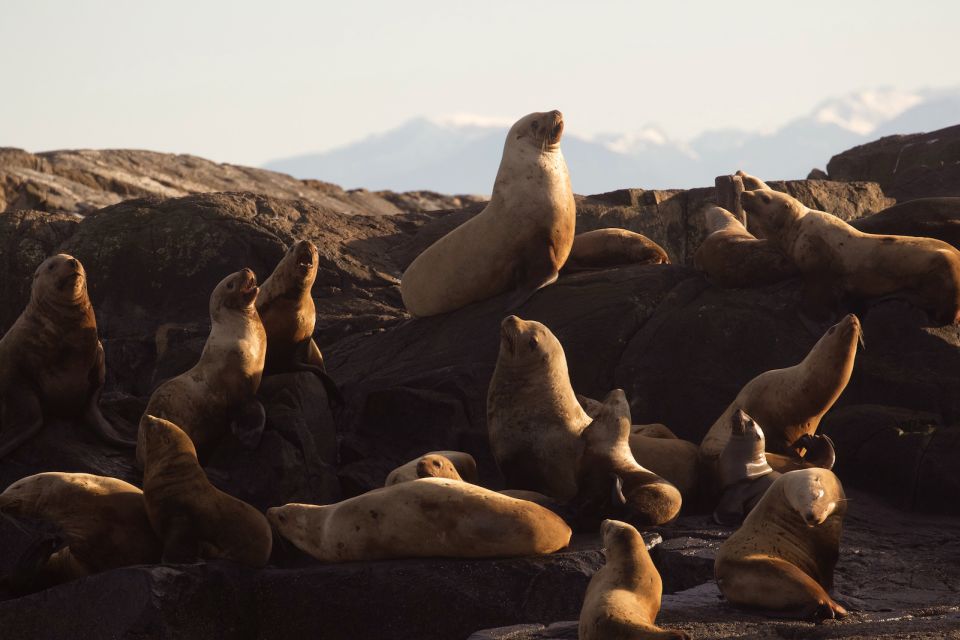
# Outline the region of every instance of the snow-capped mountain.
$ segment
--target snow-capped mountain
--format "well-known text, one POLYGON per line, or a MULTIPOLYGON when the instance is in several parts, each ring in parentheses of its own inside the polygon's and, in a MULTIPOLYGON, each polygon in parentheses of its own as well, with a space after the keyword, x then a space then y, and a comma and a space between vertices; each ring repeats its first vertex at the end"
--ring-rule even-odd
MULTIPOLYGON (((929 131, 960 123, 960 87, 952 89, 905 91, 887 88, 866 90, 821 103, 809 115, 794 120, 772 132, 763 133, 732 129, 706 131, 689 141, 676 140, 654 124, 629 132, 582 136, 568 129, 562 145, 575 192, 589 194, 625 187, 684 188, 711 185, 715 176, 742 168, 770 179, 804 178, 813 167, 824 167, 833 154, 885 135, 929 131)), ((303 178, 315 178, 354 188, 405 190, 427 189, 447 193, 488 193, 492 186, 510 119, 458 114, 439 118, 415 118, 393 129, 335 150, 272 161, 265 167, 303 178)))

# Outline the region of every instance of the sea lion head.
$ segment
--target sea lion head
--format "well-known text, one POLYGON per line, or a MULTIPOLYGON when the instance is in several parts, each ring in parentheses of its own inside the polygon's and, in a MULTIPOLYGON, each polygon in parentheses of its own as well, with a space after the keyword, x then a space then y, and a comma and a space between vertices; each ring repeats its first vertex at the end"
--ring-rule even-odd
POLYGON ((196 458, 196 450, 190 437, 177 425, 167 420, 144 413, 140 421, 138 436, 139 444, 145 452, 144 460, 145 466, 151 460, 163 460, 169 457, 185 453, 196 458))
POLYGON ((462 478, 453 463, 445 456, 438 454, 426 454, 417 461, 416 468, 417 478, 436 477, 445 478, 462 481, 462 478))
POLYGON ((245 311, 253 309, 258 291, 256 276, 251 269, 246 268, 224 278, 215 288, 210 299, 210 310, 211 316, 215 321, 224 311, 231 310, 245 311))
POLYGON ((311 547, 315 547, 312 539, 321 537, 322 529, 317 528, 317 523, 314 518, 312 527, 310 523, 312 519, 308 517, 311 509, 318 511, 314 506, 296 503, 292 503, 281 506, 269 508, 266 513, 266 517, 272 529, 299 548, 307 553, 311 553, 311 547))
POLYGON ((749 214, 748 218, 751 232, 756 230, 760 236, 768 238, 775 238, 785 231, 797 220, 805 215, 806 207, 799 201, 785 193, 763 189, 744 191, 740 197, 743 208, 749 214))
POLYGON ((718 472, 722 486, 727 487, 745 479, 756 479, 773 472, 767 461, 765 453, 765 437, 759 424, 742 409, 738 409, 731 417, 731 430, 729 439, 718 460, 718 472))
POLYGON ((312 284, 316 276, 318 265, 318 251, 314 243, 308 240, 302 240, 297 242, 290 247, 278 266, 284 273, 289 274, 289 278, 299 284, 312 284))
POLYGON ((601 524, 601 533, 604 547, 608 556, 613 555, 619 557, 633 557, 639 546, 646 546, 642 537, 635 527, 625 522, 612 519, 605 519, 601 524))
POLYGON ((36 301, 51 302, 55 304, 77 304, 87 299, 86 275, 83 267, 79 260, 67 254, 58 254, 48 258, 41 263, 35 271, 31 293, 31 299, 36 301))
POLYGON ((564 121, 562 113, 557 110, 547 112, 535 112, 523 117, 512 126, 507 136, 507 146, 512 146, 520 144, 531 146, 542 151, 549 150, 554 150, 558 148, 564 127, 564 121))
POLYGON ((858 344, 865 349, 865 342, 863 337, 862 326, 856 315, 848 314, 837 323, 828 329, 811 351, 812 354, 822 351, 833 354, 841 354, 845 355, 855 353, 858 344))
POLYGON ((808 527, 820 526, 834 513, 842 512, 841 508, 844 498, 839 482, 833 472, 820 468, 810 468, 788 472, 778 481, 784 484, 784 495, 791 508, 796 511, 808 527))
POLYGON ((549 362, 551 357, 559 351, 562 355, 562 348, 558 340, 548 328, 539 322, 522 320, 514 314, 505 318, 501 324, 501 338, 498 362, 514 366, 537 367, 549 362))

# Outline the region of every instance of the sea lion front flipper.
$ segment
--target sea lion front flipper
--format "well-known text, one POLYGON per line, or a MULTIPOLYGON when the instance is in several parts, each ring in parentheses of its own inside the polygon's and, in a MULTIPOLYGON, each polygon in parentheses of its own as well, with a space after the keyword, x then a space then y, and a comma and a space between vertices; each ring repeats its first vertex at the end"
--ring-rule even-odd
POLYGON ((836 455, 834 443, 830 437, 824 434, 804 434, 796 441, 790 445, 792 449, 796 450, 803 460, 809 464, 826 469, 832 469, 836 460, 836 455), (805 449, 804 453, 800 454, 800 449, 805 449))
POLYGON ((744 497, 741 491, 729 488, 723 494, 717 506, 712 515, 714 522, 723 526, 734 527, 739 526, 742 522, 744 518, 744 497))
POLYGON ((509 298, 507 302, 506 311, 511 311, 523 305, 539 290, 556 282, 560 273, 551 266, 551 273, 538 277, 530 277, 522 279, 518 285, 515 291, 509 298))
POLYGON ((345 406, 344 399, 336 383, 326 372, 321 352, 311 337, 296 348, 296 359, 293 365, 293 370, 311 372, 318 376, 323 384, 331 407, 336 408, 345 406))
POLYGON ((312 337, 307 341, 306 350, 306 354, 305 363, 316 366, 325 372, 325 365, 322 353, 312 337))
POLYGON ((165 564, 189 564, 198 562, 201 558, 200 551, 200 542, 188 517, 183 515, 174 517, 166 523, 161 562, 165 564))
POLYGON ((14 384, 9 388, 4 396, 0 397, 0 424, 3 428, 5 437, 0 441, 0 459, 8 455, 28 440, 35 436, 43 428, 43 417, 39 399, 33 391, 21 385, 14 384))
POLYGON ((255 398, 249 398, 238 407, 231 425, 231 429, 233 434, 246 449, 255 450, 259 445, 266 422, 266 416, 264 406, 255 398))
POLYGON ((14 595, 24 595, 42 590, 58 582, 49 574, 48 566, 51 556, 64 546, 64 540, 59 535, 51 534, 39 538, 28 547, 19 558, 9 574, 5 578, 4 589, 14 595))
POLYGON ((136 441, 121 436, 116 429, 103 415, 99 407, 100 397, 105 380, 105 360, 102 345, 98 340, 96 361, 89 373, 89 379, 91 387, 91 394, 83 418, 83 422, 93 429, 97 436, 102 440, 110 444, 123 448, 136 448, 136 441))

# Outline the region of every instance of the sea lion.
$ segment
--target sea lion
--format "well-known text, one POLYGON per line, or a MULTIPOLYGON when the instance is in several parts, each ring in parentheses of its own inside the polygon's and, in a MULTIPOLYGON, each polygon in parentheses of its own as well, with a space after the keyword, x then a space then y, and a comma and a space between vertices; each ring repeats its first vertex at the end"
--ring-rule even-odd
POLYGON ((718 460, 718 477, 721 497, 713 513, 714 522, 727 526, 735 526, 740 524, 744 518, 755 506, 773 483, 781 474, 773 469, 768 462, 765 453, 765 438, 762 430, 755 420, 740 409, 733 414, 732 428, 727 442, 718 460))
MULTIPOLYGON (((631 451, 637 463, 674 485, 681 493, 684 500, 691 498, 696 490, 699 476, 699 447, 691 442, 679 439, 669 428, 661 423, 642 425, 631 425, 629 441, 631 451)), ((596 419, 604 405, 598 401, 578 394, 577 399, 590 417, 596 419)))
POLYGON ((507 557, 549 554, 568 545, 572 532, 561 518, 552 512, 529 501, 515 499, 469 483, 443 478, 422 478, 378 489, 332 505, 289 504, 269 509, 266 516, 277 531, 301 550, 323 562, 345 562, 420 557, 447 557, 466 558, 507 557))
POLYGON ((805 300, 804 313, 813 318, 823 317, 823 311, 835 309, 842 296, 849 295, 859 299, 870 299, 893 295, 904 298, 926 312, 933 323, 942 326, 960 322, 960 251, 946 243, 936 239, 862 233, 832 214, 810 209, 788 194, 760 189, 741 193, 741 200, 753 224, 796 264, 803 277, 805 300))
POLYGON ((763 286, 784 280, 796 275, 800 272, 790 259, 771 240, 761 240, 752 235, 732 213, 718 206, 712 206, 705 209, 703 213, 707 235, 694 255, 694 266, 705 274, 710 283, 723 288, 743 288, 763 286))
POLYGON ((578 640, 685 640, 690 637, 683 631, 662 629, 655 625, 662 598, 662 580, 648 552, 643 538, 635 528, 627 523, 608 519, 600 525, 607 562, 593 575, 588 585, 579 617, 578 640))
POLYGON ((149 523, 141 490, 119 479, 80 473, 45 472, 27 477, 12 483, 0 496, 0 514, 52 523, 59 531, 58 540, 29 567, 24 567, 15 580, 18 591, 33 591, 78 578, 123 566, 157 563, 160 558, 160 544, 149 523))
POLYGON ((535 292, 555 281, 570 252, 575 232, 575 204, 568 171, 559 145, 564 125, 560 111, 528 114, 512 126, 508 134, 490 202, 481 212, 431 245, 410 264, 401 278, 401 294, 405 307, 412 315, 422 317, 445 313, 511 290, 515 291, 506 308, 518 307, 535 292))
POLYGON ((643 264, 670 264, 669 257, 665 250, 656 243, 643 235, 625 229, 615 228, 605 228, 579 234, 574 237, 571 252, 564 266, 564 271, 579 271, 595 269, 606 269, 624 265, 643 264))
POLYGON ((487 426, 492 453, 506 481, 506 488, 534 490, 561 501, 570 500, 577 492, 577 472, 584 445, 580 436, 591 420, 578 402, 571 385, 563 348, 552 332, 541 323, 508 316, 501 324, 501 339, 498 358, 488 391, 487 404, 487 426))
POLYGON ((746 518, 742 526, 721 545, 715 561, 715 575, 719 588, 728 601, 735 605, 762 609, 791 617, 820 619, 846 616, 846 610, 831 598, 828 592, 832 587, 834 567, 838 558, 842 521, 847 508, 845 496, 839 479, 829 470, 814 468, 789 472, 777 479, 746 518))
POLYGON ((858 343, 862 340, 860 323, 856 316, 850 314, 826 331, 800 364, 791 367, 767 371, 749 381, 709 430, 700 445, 701 460, 710 465, 714 464, 728 441, 735 412, 741 409, 751 416, 763 427, 768 452, 792 455, 796 453, 792 446, 805 434, 814 435, 822 417, 831 407, 845 388, 851 376, 858 343))
MULTIPOLYGON (((604 509, 616 508, 616 502, 622 502, 626 518, 641 525, 662 525, 672 520, 678 515, 682 502, 681 493, 673 484, 639 464, 632 453, 630 443, 630 408, 622 389, 613 389, 603 401, 603 407, 595 419, 587 426, 582 435, 585 447, 579 464, 578 483, 578 494, 573 502, 584 510, 589 506, 595 514, 602 515, 604 509), (616 478, 621 499, 611 504, 607 502, 611 487, 610 478, 616 478)), ((587 513, 581 521, 588 522, 587 513)))
POLYGON ((749 191, 760 190, 773 190, 769 185, 759 178, 751 175, 742 170, 738 170, 735 175, 741 179, 744 189, 749 191))
POLYGON ((211 484, 199 463, 194 445, 189 436, 171 421, 144 414, 140 424, 140 444, 145 454, 143 493, 149 521, 163 543, 162 559, 163 563, 192 563, 204 559, 226 559, 254 567, 266 566, 272 546, 272 531, 265 517, 254 507, 219 490, 211 484))
POLYGON ((316 246, 308 240, 301 240, 290 247, 272 273, 262 284, 256 299, 256 308, 262 321, 267 340, 267 347, 263 375, 297 371, 311 371, 320 377, 332 402, 342 402, 342 398, 335 384, 326 372, 322 354, 312 336, 316 322, 316 309, 311 290, 317 274, 319 258, 316 246))
POLYGON ((43 260, 34 273, 30 301, 14 324, 0 340, 0 425, 3 435, 0 445, 0 459, 10 453, 39 432, 47 418, 63 418, 81 421, 104 441, 115 446, 134 447, 134 442, 121 436, 101 413, 98 404, 105 377, 104 352, 98 337, 95 314, 88 294, 86 273, 80 261, 68 254, 58 254, 43 260))
POLYGON ((459 480, 476 484, 478 480, 477 469, 475 459, 470 454, 456 451, 432 451, 393 470, 386 479, 385 486, 408 481, 424 477, 442 477, 459 480))
MULTIPOLYGON (((198 363, 188 371, 161 384, 152 394, 144 413, 171 421, 189 436, 203 460, 211 447, 230 427, 242 443, 252 449, 257 445, 265 422, 264 409, 255 396, 261 380, 267 344, 265 330, 254 305, 258 292, 255 275, 248 268, 225 277, 214 289, 209 304, 212 327, 198 363)), ((137 460, 144 463, 141 437, 137 447, 137 460)))

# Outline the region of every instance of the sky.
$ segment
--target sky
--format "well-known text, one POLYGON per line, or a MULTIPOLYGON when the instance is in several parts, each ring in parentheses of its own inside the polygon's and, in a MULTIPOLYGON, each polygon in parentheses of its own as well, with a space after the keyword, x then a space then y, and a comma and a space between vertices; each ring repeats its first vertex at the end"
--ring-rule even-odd
POLYGON ((960 84, 960 3, 952 0, 760 2, 673 1, 643 2, 498 1, 468 2, 412 0, 314 2, 178 1, 3 0, 0 15, 0 144, 35 151, 69 148, 139 148, 198 155, 219 161, 256 165, 287 156, 330 149, 394 127, 414 117, 471 114, 512 120, 532 111, 562 109, 569 131, 587 136, 602 132, 631 132, 654 123, 679 140, 709 129, 770 130, 810 111, 822 100, 865 88, 892 87, 907 90, 960 84))

